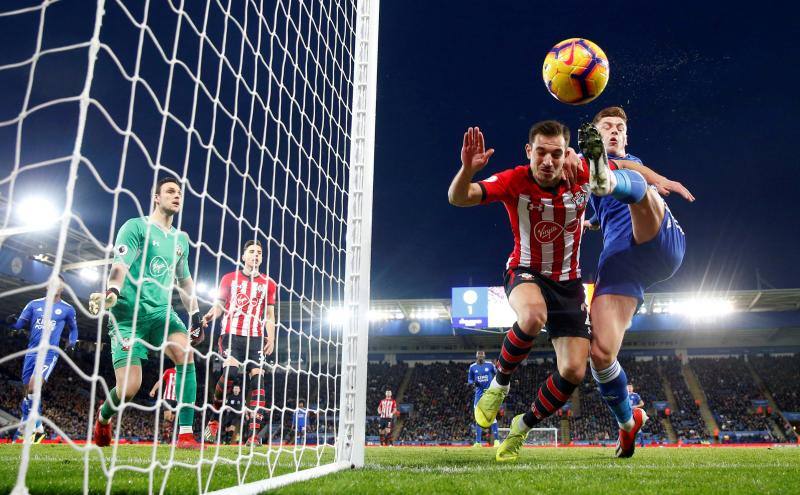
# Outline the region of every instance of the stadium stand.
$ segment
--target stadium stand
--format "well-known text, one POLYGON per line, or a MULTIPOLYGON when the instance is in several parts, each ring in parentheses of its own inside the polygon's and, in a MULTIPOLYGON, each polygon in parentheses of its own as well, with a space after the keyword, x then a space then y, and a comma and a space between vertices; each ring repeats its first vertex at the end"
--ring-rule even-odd
POLYGON ((758 390, 743 358, 732 357, 730 358, 699 358, 690 360, 690 364, 704 389, 709 405, 719 426, 721 438, 728 442, 771 442, 776 440, 773 435, 764 415, 757 415, 753 401, 763 401, 764 397, 758 390))
POLYGON ((681 362, 675 358, 660 362, 662 373, 669 383, 676 401, 677 409, 670 412, 669 420, 681 443, 697 443, 703 441, 710 441, 711 437, 708 433, 705 423, 700 414, 699 408, 689 391, 681 371, 681 362))

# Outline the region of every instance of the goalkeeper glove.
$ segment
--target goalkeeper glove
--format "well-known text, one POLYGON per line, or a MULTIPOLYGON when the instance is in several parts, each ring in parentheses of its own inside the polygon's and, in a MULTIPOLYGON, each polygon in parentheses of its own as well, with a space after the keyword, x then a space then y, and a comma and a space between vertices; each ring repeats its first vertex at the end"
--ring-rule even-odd
POLYGON ((204 320, 200 316, 199 311, 189 316, 191 321, 190 325, 189 334, 191 341, 192 346, 196 346, 204 341, 204 328, 205 324, 204 320))
POLYGON ((112 287, 106 290, 105 294, 99 293, 94 293, 90 294, 89 307, 89 312, 93 315, 99 314, 103 301, 105 304, 105 308, 109 309, 115 305, 120 294, 119 289, 112 287))
POLYGON ((6 317, 5 322, 9 325, 13 325, 17 322, 18 318, 18 315, 14 314, 11 314, 6 317))

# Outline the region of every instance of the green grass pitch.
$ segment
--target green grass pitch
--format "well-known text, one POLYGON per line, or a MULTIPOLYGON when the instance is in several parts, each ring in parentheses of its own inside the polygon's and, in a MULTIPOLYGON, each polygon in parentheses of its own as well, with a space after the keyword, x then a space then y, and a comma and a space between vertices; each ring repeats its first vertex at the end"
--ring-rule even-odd
MULTIPOLYGON (((493 493, 519 494, 528 493, 654 494, 673 493, 800 493, 800 447, 757 448, 640 448, 632 459, 614 459, 612 448, 525 448, 519 461, 511 464, 496 464, 491 448, 367 448, 365 469, 345 471, 278 489, 275 493, 289 494, 328 493, 332 494, 493 493)), ((70 447, 39 445, 32 448, 32 459, 27 483, 31 493, 65 494, 82 492, 83 456, 70 447)), ((315 465, 319 457, 325 463, 332 457, 332 450, 324 452, 283 453, 269 459, 276 475, 315 465)), ((21 446, 0 446, 0 493, 7 493, 13 487, 19 463, 21 446)), ((169 473, 164 493, 198 493, 198 470, 175 466, 169 473)), ((142 493, 148 491, 149 475, 121 470, 114 477, 111 493, 142 493)), ((210 477, 210 489, 232 486, 244 473, 243 467, 219 464, 210 477)), ((149 447, 125 446, 118 450, 117 461, 143 468, 149 464, 152 451, 149 447)), ((96 453, 90 465, 89 488, 92 493, 104 493, 107 484, 96 453)), ((246 477, 249 481, 267 473, 267 460, 262 458, 254 461, 246 477)), ((200 453, 176 450, 176 460, 196 462, 200 453)), ((220 448, 218 456, 230 459, 237 458, 238 448, 220 448)), ((155 472, 153 485, 157 493, 165 471, 159 468, 155 472)), ((169 458, 169 448, 158 449, 157 460, 164 461, 169 458)), ((210 466, 202 469, 202 481, 209 479, 210 466)))

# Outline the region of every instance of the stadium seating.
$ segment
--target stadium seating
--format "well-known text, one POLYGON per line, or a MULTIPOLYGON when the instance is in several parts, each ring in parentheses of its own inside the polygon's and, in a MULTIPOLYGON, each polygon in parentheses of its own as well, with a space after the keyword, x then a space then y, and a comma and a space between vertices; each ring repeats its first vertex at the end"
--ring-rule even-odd
POLYGON ((691 359, 690 364, 706 394, 709 406, 718 424, 721 437, 728 441, 757 441, 774 441, 772 430, 763 413, 760 415, 756 414, 753 401, 765 400, 763 395, 759 392, 744 358, 722 358, 706 359, 691 359), (732 432, 749 432, 734 436, 732 432))

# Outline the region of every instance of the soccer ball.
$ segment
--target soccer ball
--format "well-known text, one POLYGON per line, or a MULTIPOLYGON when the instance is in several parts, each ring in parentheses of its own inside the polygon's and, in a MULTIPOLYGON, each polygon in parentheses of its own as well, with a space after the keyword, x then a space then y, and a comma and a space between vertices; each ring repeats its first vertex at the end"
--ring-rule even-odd
POLYGON ((607 84, 609 76, 609 65, 607 57, 601 48, 591 41, 583 38, 571 38, 556 44, 548 53, 544 61, 542 72, 544 82, 550 94, 560 101, 569 104, 576 105, 588 103, 601 94, 607 84))

